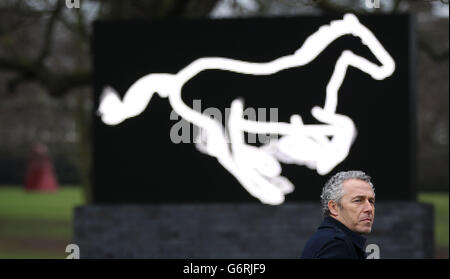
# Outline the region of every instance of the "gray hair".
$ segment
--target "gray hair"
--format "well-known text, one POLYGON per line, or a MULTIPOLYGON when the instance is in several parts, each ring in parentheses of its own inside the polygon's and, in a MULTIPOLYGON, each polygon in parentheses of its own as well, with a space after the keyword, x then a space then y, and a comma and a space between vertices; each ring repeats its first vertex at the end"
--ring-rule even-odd
POLYGON ((329 216, 330 212, 328 206, 328 201, 334 201, 341 208, 341 200, 344 194, 343 189, 343 182, 350 179, 357 179, 362 180, 370 184, 374 192, 375 189, 371 181, 371 177, 361 171, 348 171, 346 172, 340 172, 331 177, 326 183, 322 190, 321 199, 322 208, 322 212, 323 216, 329 216))

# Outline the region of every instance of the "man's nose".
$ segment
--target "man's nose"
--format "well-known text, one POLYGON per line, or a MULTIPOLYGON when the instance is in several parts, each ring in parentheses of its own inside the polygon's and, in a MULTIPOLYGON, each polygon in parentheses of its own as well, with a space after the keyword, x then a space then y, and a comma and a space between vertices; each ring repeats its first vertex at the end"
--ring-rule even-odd
POLYGON ((374 205, 371 203, 369 202, 371 201, 366 200, 365 204, 364 205, 364 212, 371 213, 373 213, 374 209, 374 205))

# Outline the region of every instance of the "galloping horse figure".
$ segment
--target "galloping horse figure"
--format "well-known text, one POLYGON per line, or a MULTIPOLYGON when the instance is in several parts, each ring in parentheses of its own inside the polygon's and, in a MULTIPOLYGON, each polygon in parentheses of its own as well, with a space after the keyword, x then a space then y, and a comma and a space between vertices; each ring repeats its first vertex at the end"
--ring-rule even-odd
POLYGON ((112 88, 106 86, 101 94, 98 112, 104 124, 115 125, 127 119, 138 115, 144 111, 154 93, 168 99, 174 111, 183 118, 202 129, 204 137, 197 147, 200 151, 217 158, 218 162, 232 174, 251 195, 259 199, 262 203, 274 205, 283 203, 286 195, 294 190, 294 185, 286 178, 282 176, 280 162, 307 166, 321 175, 325 175, 346 158, 356 135, 356 129, 353 121, 347 116, 336 113, 339 89, 345 77, 348 66, 354 66, 379 81, 392 75, 395 69, 395 62, 369 29, 362 25, 354 14, 346 14, 342 19, 333 21, 328 25, 323 26, 307 38, 301 47, 293 54, 287 55, 265 63, 254 63, 219 57, 203 57, 197 59, 175 74, 159 73, 148 74, 137 80, 128 90, 122 100, 112 88), (331 43, 343 35, 352 35, 360 38, 362 43, 366 45, 381 64, 377 65, 349 50, 344 50, 337 60, 334 71, 326 87, 326 97, 324 107, 313 107, 311 113, 316 119, 324 124, 304 125, 299 115, 292 115, 289 122, 261 122, 244 119, 243 114, 244 105, 240 99, 232 101, 228 125, 228 134, 221 123, 192 109, 182 101, 181 95, 183 86, 200 72, 215 69, 250 75, 270 75, 286 69, 305 65, 311 62, 331 43), (257 134, 277 134, 280 138, 260 147, 245 144, 244 136, 246 132, 257 134))

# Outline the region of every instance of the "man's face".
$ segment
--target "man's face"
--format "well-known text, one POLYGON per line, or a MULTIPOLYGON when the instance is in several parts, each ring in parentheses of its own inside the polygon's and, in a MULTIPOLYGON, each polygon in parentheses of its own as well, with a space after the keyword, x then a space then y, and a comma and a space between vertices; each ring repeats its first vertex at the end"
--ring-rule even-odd
POLYGON ((370 184, 362 180, 356 179, 350 179, 343 182, 343 188, 344 194, 341 200, 341 207, 335 205, 335 218, 338 220, 351 230, 363 234, 367 234, 371 232, 372 225, 373 225, 375 209, 374 202, 375 204, 375 196, 370 184))

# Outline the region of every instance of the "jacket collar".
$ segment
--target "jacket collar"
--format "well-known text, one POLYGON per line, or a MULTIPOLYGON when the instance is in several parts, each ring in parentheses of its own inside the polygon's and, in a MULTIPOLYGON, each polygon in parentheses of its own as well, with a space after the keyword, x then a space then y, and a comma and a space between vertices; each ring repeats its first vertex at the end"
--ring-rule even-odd
POLYGON ((362 235, 353 231, 352 231, 343 224, 337 220, 329 216, 328 216, 326 217, 325 217, 322 223, 319 228, 322 227, 327 227, 331 226, 336 228, 336 227, 345 233, 357 247, 363 251, 365 250, 364 248, 366 240, 362 235))

